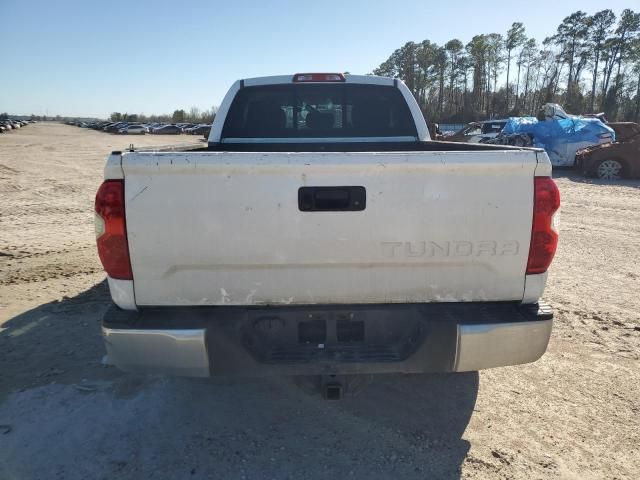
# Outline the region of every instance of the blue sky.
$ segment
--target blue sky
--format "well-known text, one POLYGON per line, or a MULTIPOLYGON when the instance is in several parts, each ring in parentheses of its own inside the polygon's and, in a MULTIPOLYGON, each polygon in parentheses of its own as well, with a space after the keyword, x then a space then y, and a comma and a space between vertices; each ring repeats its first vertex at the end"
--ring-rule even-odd
POLYGON ((307 71, 346 71, 367 74, 405 42, 429 39, 441 44, 452 38, 460 38, 465 44, 476 33, 505 32, 514 21, 523 21, 529 35, 541 40, 554 32, 561 19, 580 8, 590 14, 609 7, 618 14, 625 8, 639 9, 638 0, 539 0, 526 2, 500 1, 360 1, 252 1, 235 2, 156 0, 152 1, 90 0, 78 1, 0 0, 0 67, 2 82, 0 89, 0 110, 16 114, 51 114, 106 117, 112 111, 144 113, 171 113, 174 109, 218 105, 230 84, 237 78, 307 71))

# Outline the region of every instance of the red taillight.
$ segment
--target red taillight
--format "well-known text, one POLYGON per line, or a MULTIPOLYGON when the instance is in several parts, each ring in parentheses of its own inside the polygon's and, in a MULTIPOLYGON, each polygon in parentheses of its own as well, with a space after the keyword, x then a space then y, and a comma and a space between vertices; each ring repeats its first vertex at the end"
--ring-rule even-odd
POLYGON ((550 265, 556 251, 558 239, 558 235, 553 224, 553 216, 560 206, 560 193, 554 181, 549 177, 535 177, 534 182, 534 199, 532 233, 526 274, 537 274, 544 273, 550 265))
POLYGON ((133 278, 130 261, 126 231, 124 199, 124 180, 107 180, 100 187, 96 195, 95 203, 96 221, 96 230, 98 253, 104 268, 109 277, 116 279, 132 280, 133 278))
POLYGON ((345 82, 345 76, 341 73, 299 73, 294 75, 293 82, 299 83, 308 82, 345 82))

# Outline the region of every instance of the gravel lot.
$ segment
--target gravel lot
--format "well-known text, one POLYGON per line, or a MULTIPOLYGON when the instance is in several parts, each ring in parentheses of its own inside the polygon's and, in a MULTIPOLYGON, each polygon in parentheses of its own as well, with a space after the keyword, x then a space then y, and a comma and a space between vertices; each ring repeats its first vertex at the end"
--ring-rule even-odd
POLYGON ((603 182, 586 180, 565 171, 556 174, 563 198, 560 250, 552 267, 545 297, 556 308, 556 321, 549 351, 538 363, 471 374, 420 376, 383 376, 368 380, 358 395, 336 402, 324 401, 307 387, 289 379, 209 381, 126 375, 101 363, 104 354, 98 322, 110 301, 94 246, 92 203, 107 152, 133 143, 139 146, 197 141, 199 137, 175 136, 121 137, 65 125, 40 123, 0 137, 0 479, 282 478, 510 478, 633 479, 640 478, 640 181, 603 182))

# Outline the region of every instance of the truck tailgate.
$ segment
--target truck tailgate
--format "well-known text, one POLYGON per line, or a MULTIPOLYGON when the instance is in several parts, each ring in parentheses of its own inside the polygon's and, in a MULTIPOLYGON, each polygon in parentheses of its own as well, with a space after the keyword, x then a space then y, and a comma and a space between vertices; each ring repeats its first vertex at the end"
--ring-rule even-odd
MULTIPOLYGON (((231 305, 375 303, 522 300, 532 223, 533 183, 537 153, 524 150, 499 151, 347 153, 135 152, 122 154, 125 183, 126 221, 137 305, 231 305), (363 211, 300 211, 299 194, 300 187, 364 187, 367 201, 363 211)), ((329 210, 340 204, 327 203, 329 210)))

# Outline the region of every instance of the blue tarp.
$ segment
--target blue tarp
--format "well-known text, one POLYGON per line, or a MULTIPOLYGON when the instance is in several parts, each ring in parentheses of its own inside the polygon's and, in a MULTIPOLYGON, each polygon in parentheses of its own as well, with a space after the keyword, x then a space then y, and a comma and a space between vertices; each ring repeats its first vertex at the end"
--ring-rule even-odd
POLYGON ((562 166, 573 166, 576 151, 587 146, 601 143, 610 136, 610 141, 615 141, 615 131, 596 118, 571 117, 564 119, 548 119, 544 121, 539 121, 534 117, 511 117, 502 131, 503 135, 528 133, 533 139, 534 146, 545 149, 553 165, 562 166))

